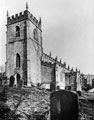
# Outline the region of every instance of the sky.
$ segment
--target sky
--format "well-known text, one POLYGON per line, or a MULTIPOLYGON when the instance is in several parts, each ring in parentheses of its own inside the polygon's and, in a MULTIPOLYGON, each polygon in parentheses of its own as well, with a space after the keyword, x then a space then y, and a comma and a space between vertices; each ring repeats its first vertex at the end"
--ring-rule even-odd
POLYGON ((77 67, 82 73, 89 74, 94 74, 94 0, 0 0, 0 66, 5 65, 6 59, 6 46, 5 48, 6 40, 6 14, 8 9, 9 15, 10 16, 14 15, 17 13, 24 11, 26 6, 26 1, 28 2, 29 10, 38 20, 40 16, 42 20, 42 28, 43 44, 44 52, 48 54, 49 54, 50 50, 52 54, 52 58, 58 56, 58 61, 61 57, 62 61, 62 63, 65 61, 68 67, 68 64, 75 69, 77 67))

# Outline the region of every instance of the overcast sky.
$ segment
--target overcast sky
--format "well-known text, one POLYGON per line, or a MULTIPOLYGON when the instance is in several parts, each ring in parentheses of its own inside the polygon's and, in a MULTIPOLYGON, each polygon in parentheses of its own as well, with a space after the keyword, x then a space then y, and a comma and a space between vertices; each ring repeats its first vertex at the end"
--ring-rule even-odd
MULTIPOLYGON (((29 6, 29 10, 37 19, 40 17, 42 18, 43 42, 43 44, 44 52, 48 54, 51 50, 53 57, 58 56, 58 61, 61 57, 63 63, 64 61, 72 67, 80 69, 82 73, 87 73, 94 74, 94 0, 27 0, 29 6)), ((6 42, 6 15, 7 9, 9 12, 9 16, 10 16, 25 10, 26 0, 0 0, 0 65, 4 65, 4 64, 6 60, 6 50, 5 46, 6 42)))

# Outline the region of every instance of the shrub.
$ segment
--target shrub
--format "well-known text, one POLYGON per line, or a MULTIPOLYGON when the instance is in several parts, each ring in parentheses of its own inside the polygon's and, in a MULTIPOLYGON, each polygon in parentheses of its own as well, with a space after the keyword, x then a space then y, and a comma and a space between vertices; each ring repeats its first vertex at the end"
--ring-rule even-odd
POLYGON ((21 120, 18 118, 22 117, 20 115, 16 115, 14 112, 14 111, 11 110, 4 102, 0 101, 0 120, 21 120))
POLYGON ((7 89, 8 88, 4 87, 2 92, 0 94, 0 101, 5 102, 7 101, 7 92, 6 94, 7 89))

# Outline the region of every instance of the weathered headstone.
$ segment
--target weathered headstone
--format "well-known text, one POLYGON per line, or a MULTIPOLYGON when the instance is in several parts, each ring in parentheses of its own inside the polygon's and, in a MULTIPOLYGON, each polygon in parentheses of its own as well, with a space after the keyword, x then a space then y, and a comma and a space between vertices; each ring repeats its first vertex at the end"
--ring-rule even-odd
POLYGON ((9 87, 13 87, 15 78, 13 77, 15 76, 11 76, 10 79, 9 87))
POLYGON ((20 79, 18 83, 17 88, 20 89, 22 88, 22 82, 23 84, 22 79, 20 79))
POLYGON ((16 77, 17 76, 16 80, 17 78, 17 85, 19 83, 20 79, 20 75, 17 73, 16 77))
POLYGON ((50 103, 51 101, 50 105, 51 109, 50 108, 51 112, 51 120, 78 120, 78 95, 72 92, 64 90, 61 90, 53 92, 50 94, 50 103))
POLYGON ((0 76, 0 85, 2 85, 2 78, 0 76))

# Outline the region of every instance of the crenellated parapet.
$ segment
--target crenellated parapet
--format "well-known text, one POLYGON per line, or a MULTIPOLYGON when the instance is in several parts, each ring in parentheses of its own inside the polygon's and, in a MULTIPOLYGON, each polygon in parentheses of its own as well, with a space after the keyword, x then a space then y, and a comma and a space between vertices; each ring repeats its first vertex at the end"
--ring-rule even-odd
POLYGON ((48 54, 43 53, 42 57, 42 61, 46 62, 50 63, 48 62, 54 63, 55 61, 54 57, 53 59, 51 55, 46 55, 48 54))
POLYGON ((51 55, 51 53, 50 51, 50 55, 48 55, 44 53, 43 52, 42 61, 49 63, 55 64, 66 69, 67 69, 65 61, 64 63, 62 63, 61 58, 59 62, 57 55, 54 59, 51 55))
POLYGON ((37 20, 36 17, 35 17, 27 10, 23 11, 25 12, 21 12, 18 14, 12 15, 11 17, 7 16, 7 25, 10 25, 15 23, 18 22, 29 19, 34 25, 40 29, 41 29, 41 19, 37 20))
POLYGON ((49 67, 55 67, 55 64, 51 63, 52 62, 47 62, 41 61, 41 65, 43 65, 49 67))
POLYGON ((72 73, 78 72, 76 73, 78 73, 79 72, 80 74, 80 70, 78 71, 76 67, 76 70, 74 70, 73 67, 71 69, 69 65, 67 66, 66 62, 63 62, 63 64, 61 58, 59 61, 57 55, 54 59, 52 56, 50 51, 50 54, 48 55, 44 53, 43 52, 42 61, 44 61, 45 64, 55 64, 60 67, 65 69, 65 71, 72 73))

